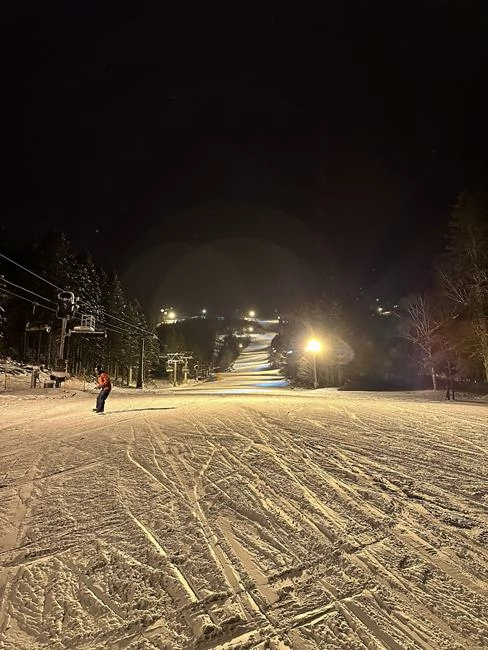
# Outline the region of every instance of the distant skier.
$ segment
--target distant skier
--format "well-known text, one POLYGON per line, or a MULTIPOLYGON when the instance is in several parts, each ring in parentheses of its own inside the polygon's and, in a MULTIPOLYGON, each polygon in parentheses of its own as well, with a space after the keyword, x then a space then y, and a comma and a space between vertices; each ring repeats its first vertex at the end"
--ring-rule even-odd
POLYGON ((95 370, 98 376, 97 379, 97 387, 99 390, 99 394, 97 395, 96 406, 93 410, 98 414, 103 414, 104 410, 105 402, 109 395, 111 391, 111 381, 109 375, 105 371, 102 366, 97 366, 95 370))

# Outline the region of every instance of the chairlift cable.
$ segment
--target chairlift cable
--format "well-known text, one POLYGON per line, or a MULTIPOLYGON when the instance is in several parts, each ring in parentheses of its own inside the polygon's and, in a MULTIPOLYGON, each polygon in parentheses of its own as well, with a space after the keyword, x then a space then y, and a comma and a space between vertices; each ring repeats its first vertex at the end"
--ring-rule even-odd
POLYGON ((29 302, 31 304, 39 306, 43 308, 51 311, 56 312, 56 309, 48 306, 42 305, 41 305, 36 301, 34 301, 26 297, 13 292, 6 290, 8 289, 3 289, 2 291, 7 294, 29 302))
POLYGON ((0 252, 0 257, 1 257, 14 264, 25 271, 26 271, 34 276, 50 285, 59 291, 65 291, 59 287, 48 280, 39 275, 15 261, 9 258, 5 255, 1 253, 0 252))
POLYGON ((32 294, 41 299, 54 304, 56 303, 54 301, 50 299, 40 295, 33 291, 15 283, 11 281, 4 277, 3 276, 2 281, 8 283, 8 284, 13 286, 26 292, 32 294))

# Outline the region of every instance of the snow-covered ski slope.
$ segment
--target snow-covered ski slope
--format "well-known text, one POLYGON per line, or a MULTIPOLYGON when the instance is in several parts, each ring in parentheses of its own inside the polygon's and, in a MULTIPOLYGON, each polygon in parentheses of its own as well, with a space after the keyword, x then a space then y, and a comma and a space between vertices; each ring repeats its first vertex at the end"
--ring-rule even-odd
POLYGON ((154 650, 263 650, 394 649, 462 650, 488 648, 488 408, 483 404, 431 401, 413 394, 348 393, 328 390, 300 391, 266 385, 275 378, 266 365, 265 341, 257 337, 234 369, 214 382, 187 391, 112 391, 104 418, 91 413, 95 392, 44 391, 0 395, 0 649, 5 650, 75 649, 154 650))
POLYGON ((259 392, 265 389, 275 389, 288 387, 288 383, 280 373, 278 369, 272 369, 268 359, 271 342, 275 335, 274 333, 250 334, 251 342, 235 362, 232 371, 218 375, 218 392, 259 392))

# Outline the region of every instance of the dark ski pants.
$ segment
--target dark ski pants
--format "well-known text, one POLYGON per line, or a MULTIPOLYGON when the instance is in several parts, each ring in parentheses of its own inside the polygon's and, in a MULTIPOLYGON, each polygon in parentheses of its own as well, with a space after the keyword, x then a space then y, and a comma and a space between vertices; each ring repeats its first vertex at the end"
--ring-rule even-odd
POLYGON ((97 396, 96 405, 96 411, 99 412, 104 412, 104 410, 105 402, 111 392, 109 388, 104 388, 99 390, 99 392, 97 396))

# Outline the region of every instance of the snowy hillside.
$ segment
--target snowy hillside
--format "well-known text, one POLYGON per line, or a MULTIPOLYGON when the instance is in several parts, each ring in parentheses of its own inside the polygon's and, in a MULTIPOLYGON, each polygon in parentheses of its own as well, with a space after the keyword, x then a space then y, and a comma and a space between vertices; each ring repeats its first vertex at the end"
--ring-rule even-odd
POLYGON ((266 650, 387 649, 460 650, 488 648, 488 408, 482 403, 429 401, 414 394, 378 394, 290 390, 266 364, 268 340, 256 336, 232 372, 221 374, 215 382, 166 391, 112 391, 103 418, 91 413, 96 391, 62 390, 0 393, 0 649, 5 650, 76 649, 151 650, 266 650))

